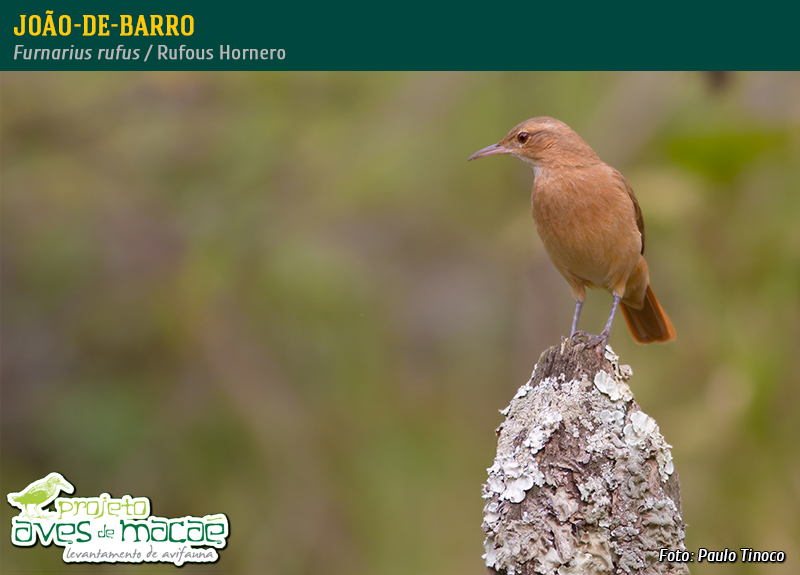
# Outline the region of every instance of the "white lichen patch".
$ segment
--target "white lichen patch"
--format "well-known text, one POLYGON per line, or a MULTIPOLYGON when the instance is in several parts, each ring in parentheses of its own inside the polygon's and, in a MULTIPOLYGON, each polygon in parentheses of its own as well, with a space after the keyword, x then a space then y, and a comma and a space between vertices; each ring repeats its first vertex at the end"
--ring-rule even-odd
MULTIPOLYGON (((516 393, 513 399, 520 399, 526 396, 533 388, 531 385, 532 379, 532 375, 530 380, 520 387, 516 393)), ((500 411, 501 415, 508 416, 513 405, 513 401, 512 399, 512 403, 505 408, 500 411)))
POLYGON ((517 504, 525 498, 525 493, 535 485, 543 485, 545 476, 540 472, 537 462, 531 457, 516 458, 505 456, 498 456, 492 466, 487 469, 488 477, 484 490, 483 497, 489 499, 496 494, 500 500, 507 500, 517 504))
POLYGON ((520 503, 525 497, 526 491, 532 487, 534 483, 534 480, 532 476, 526 474, 518 478, 512 479, 506 483, 504 492, 499 496, 503 499, 507 499, 513 503, 520 503))
POLYGON ((672 455, 670 450, 671 446, 666 443, 664 448, 657 451, 656 456, 659 467, 662 474, 662 480, 666 481, 667 479, 663 477, 665 475, 671 475, 674 471, 674 467, 672 455))
POLYGON ((603 424, 610 426, 616 427, 621 426, 624 421, 625 417, 625 412, 618 410, 613 410, 603 409, 598 415, 598 417, 603 424))
POLYGON ((494 544, 494 539, 490 537, 487 537, 484 542, 484 546, 485 552, 482 556, 484 560, 487 567, 494 567, 496 563, 497 556, 494 544))
POLYGON ((619 365, 619 358, 613 351, 610 346, 606 346, 605 354, 605 358, 609 360, 612 364, 613 370, 618 377, 626 381, 633 375, 632 368, 628 365, 619 365))
POLYGON ((514 395, 514 399, 518 399, 524 397, 533 389, 531 385, 529 380, 528 382, 519 388, 515 396, 514 395))
POLYGON ((626 424, 623 430, 625 441, 629 446, 637 446, 641 444, 658 429, 655 420, 643 412, 639 411, 632 414, 630 419, 632 423, 626 424))
POLYGON ((609 396, 612 401, 617 401, 621 399, 627 402, 633 400, 633 395, 628 385, 622 379, 613 377, 606 372, 601 370, 594 376, 594 384, 597 389, 603 393, 609 396))
POLYGON ((669 475, 673 474, 674 468, 670 448, 661 435, 658 426, 653 418, 641 411, 637 411, 631 414, 629 423, 624 426, 623 431, 625 443, 632 447, 641 447, 648 441, 655 453, 656 460, 659 466, 659 470, 663 481, 667 481, 669 475))
POLYGON ((578 359, 572 342, 550 350, 545 362, 540 362, 548 376, 534 375, 518 392, 504 411, 506 419, 498 430, 498 450, 482 492, 485 499, 483 529, 486 535, 484 558, 488 567, 508 575, 526 572, 554 575, 582 574, 685 573, 680 565, 659 564, 653 554, 653 542, 683 549, 683 528, 679 505, 668 496, 663 485, 673 472, 672 455, 654 420, 639 408, 627 383, 632 373, 628 366, 620 366, 618 358, 609 347, 604 354, 611 363, 604 370, 576 371, 573 363, 568 377, 554 367, 578 359), (650 473, 657 463, 659 475, 650 473))
POLYGON ((615 367, 617 373, 622 379, 627 380, 631 378, 633 374, 632 368, 628 365, 620 365, 616 364, 615 367))
POLYGON ((563 418, 561 414, 553 411, 545 411, 540 417, 541 425, 537 425, 531 428, 527 438, 524 440, 523 445, 531 450, 532 454, 535 454, 543 448, 552 433, 563 418))
POLYGON ((490 524, 496 523, 500 519, 499 508, 499 504, 493 501, 488 503, 487 503, 484 509, 484 521, 490 524))

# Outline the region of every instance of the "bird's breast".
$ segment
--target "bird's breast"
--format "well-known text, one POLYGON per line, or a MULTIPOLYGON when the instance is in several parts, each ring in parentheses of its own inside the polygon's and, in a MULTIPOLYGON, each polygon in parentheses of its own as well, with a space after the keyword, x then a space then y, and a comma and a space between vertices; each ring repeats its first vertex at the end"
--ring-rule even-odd
POLYGON ((598 186, 598 180, 587 176, 568 179, 556 177, 546 177, 540 173, 534 182, 532 193, 532 215, 546 251, 558 269, 569 281, 571 276, 593 285, 610 289, 619 281, 620 277, 629 275, 638 261, 641 244, 641 236, 637 227, 632 203, 626 193, 615 186, 607 187, 598 186))

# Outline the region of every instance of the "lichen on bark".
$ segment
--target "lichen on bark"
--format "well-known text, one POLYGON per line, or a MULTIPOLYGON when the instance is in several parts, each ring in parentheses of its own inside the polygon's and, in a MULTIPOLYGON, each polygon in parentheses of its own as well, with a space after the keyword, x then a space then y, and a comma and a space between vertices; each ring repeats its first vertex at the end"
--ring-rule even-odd
POLYGON ((632 373, 630 367, 621 365, 609 347, 602 358, 579 342, 567 340, 542 354, 528 383, 522 386, 503 413, 507 419, 498 429, 498 451, 483 488, 485 548, 484 558, 490 574, 524 575, 619 574, 689 574, 686 564, 658 562, 659 549, 684 550, 684 527, 681 512, 679 480, 673 468, 671 453, 654 420, 639 408, 627 383, 632 373))

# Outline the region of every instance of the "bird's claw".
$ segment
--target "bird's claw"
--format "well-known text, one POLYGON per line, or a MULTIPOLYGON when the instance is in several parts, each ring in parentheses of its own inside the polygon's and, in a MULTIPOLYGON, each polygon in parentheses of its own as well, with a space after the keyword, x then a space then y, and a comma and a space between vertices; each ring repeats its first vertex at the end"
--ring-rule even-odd
POLYGON ((577 341, 580 349, 593 348, 598 356, 602 358, 609 338, 609 334, 604 332, 599 335, 586 334, 586 332, 579 330, 572 335, 570 339, 577 341))

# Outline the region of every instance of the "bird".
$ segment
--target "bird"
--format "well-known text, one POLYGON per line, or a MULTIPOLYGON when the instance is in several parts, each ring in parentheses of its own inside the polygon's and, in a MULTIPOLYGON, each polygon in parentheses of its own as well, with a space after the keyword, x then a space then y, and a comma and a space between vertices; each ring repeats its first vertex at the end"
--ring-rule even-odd
POLYGON ((25 516, 29 518, 33 518, 29 509, 32 505, 34 512, 34 516, 40 518, 46 518, 42 514, 42 507, 54 499, 58 494, 61 489, 69 493, 73 493, 74 488, 60 473, 52 472, 44 478, 33 482, 19 493, 9 493, 6 498, 10 504, 21 509, 25 516))
POLYGON ((469 161, 503 153, 516 157, 532 167, 534 175, 531 202, 533 221, 546 251, 555 266, 568 283, 576 303, 570 337, 585 336, 584 345, 594 347, 601 356, 608 342, 615 313, 620 307, 632 337, 637 343, 668 342, 676 338, 674 327, 650 288, 648 267, 644 258, 645 230, 641 209, 630 185, 620 172, 602 161, 585 141, 565 123, 553 118, 543 116, 529 119, 516 126, 501 140, 472 154, 469 161), (578 321, 585 299, 586 287, 605 289, 613 296, 613 303, 605 328, 597 337, 577 330, 578 321))

